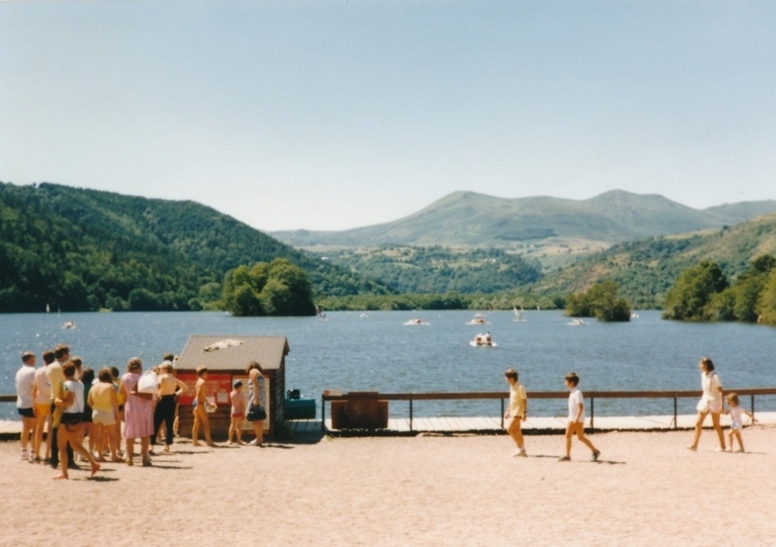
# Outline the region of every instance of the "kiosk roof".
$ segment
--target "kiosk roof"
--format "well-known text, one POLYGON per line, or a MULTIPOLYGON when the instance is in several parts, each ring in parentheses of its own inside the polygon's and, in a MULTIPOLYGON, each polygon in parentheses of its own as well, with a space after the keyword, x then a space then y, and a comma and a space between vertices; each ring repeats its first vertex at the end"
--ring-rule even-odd
POLYGON ((191 335, 176 364, 177 370, 194 370, 201 365, 211 370, 244 370, 248 363, 252 361, 258 361, 264 370, 276 370, 280 368, 284 357, 290 350, 286 337, 282 336, 211 335, 191 335))

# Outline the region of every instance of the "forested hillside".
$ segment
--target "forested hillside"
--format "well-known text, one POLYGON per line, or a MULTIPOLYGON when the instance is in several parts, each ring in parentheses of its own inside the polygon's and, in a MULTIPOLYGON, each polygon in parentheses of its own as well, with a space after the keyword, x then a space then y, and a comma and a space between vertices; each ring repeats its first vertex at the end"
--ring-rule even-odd
POLYGON ((285 257, 307 271, 317 293, 340 296, 367 293, 386 293, 385 287, 291 248, 232 218, 197 203, 156 200, 44 183, 37 186, 18 186, 0 183, 0 312, 44 311, 47 305, 65 311, 93 310, 104 308, 119 310, 196 310, 220 299, 223 276, 231 268, 285 257))
POLYGON ((477 293, 491 293, 510 290, 538 280, 541 276, 541 265, 536 261, 529 261, 517 255, 507 253, 499 249, 454 249, 439 247, 418 247, 386 246, 374 249, 348 249, 326 252, 325 257, 333 263, 345 267, 366 277, 379 280, 397 293, 406 294, 442 294, 453 292, 468 294, 477 293))
POLYGON ((584 290, 600 279, 613 279, 620 288, 621 293, 636 308, 660 307, 667 292, 683 271, 704 260, 716 261, 726 276, 734 279, 749 269, 751 261, 762 255, 776 255, 776 215, 767 215, 739 225, 687 234, 652 238, 646 240, 619 244, 604 252, 582 259, 573 265, 558 272, 544 277, 531 288, 530 293, 541 295, 565 295, 584 290))

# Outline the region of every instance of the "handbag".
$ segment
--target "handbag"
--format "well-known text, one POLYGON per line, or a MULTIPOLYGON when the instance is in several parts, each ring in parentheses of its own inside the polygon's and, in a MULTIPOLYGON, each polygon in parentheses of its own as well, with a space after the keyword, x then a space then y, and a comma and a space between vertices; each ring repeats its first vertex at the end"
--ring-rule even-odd
POLYGON ((136 385, 137 393, 154 394, 157 392, 158 386, 158 380, 156 374, 152 371, 148 371, 141 375, 136 385))
POLYGON ((265 409, 259 405, 255 405, 251 404, 248 412, 246 418, 249 421, 262 421, 266 419, 267 415, 265 409))

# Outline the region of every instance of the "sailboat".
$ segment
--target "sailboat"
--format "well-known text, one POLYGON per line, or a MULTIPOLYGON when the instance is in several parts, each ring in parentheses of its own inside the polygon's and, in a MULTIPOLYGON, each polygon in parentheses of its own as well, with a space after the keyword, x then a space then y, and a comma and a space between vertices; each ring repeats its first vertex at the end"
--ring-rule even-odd
POLYGON ((316 313, 320 320, 326 320, 326 315, 324 311, 318 306, 316 306, 316 313))
POLYGON ((515 316, 514 322, 525 322, 522 315, 522 311, 517 310, 517 308, 513 306, 513 309, 515 316))

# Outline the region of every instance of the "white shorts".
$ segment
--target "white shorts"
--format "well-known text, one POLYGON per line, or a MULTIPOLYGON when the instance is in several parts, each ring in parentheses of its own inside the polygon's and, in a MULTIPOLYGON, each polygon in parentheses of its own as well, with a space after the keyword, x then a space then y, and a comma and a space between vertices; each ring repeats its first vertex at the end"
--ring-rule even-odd
POLYGON ((110 426, 115 425, 115 418, 114 414, 112 410, 101 410, 93 409, 92 418, 93 423, 97 423, 101 424, 105 426, 110 426))

